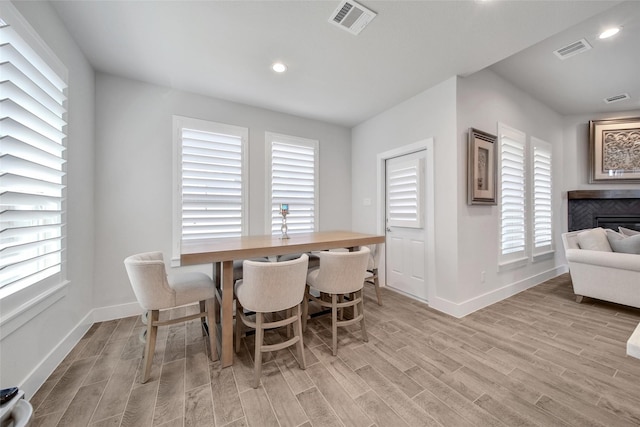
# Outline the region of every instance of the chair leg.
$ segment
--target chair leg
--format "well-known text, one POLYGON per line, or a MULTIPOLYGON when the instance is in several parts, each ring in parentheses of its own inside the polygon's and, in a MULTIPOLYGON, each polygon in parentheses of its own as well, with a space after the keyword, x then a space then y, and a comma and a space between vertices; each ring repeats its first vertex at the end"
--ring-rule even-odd
MULTIPOLYGON (((356 303, 351 306, 352 312, 352 318, 354 319, 358 317, 359 311, 358 313, 359 308, 359 304, 356 303)), ((356 293, 351 293, 350 295, 351 301, 353 301, 357 298, 358 294, 356 293)))
POLYGON ((299 365, 302 370, 306 369, 306 363, 304 351, 303 338, 302 332, 301 311, 301 306, 299 303, 296 308, 296 312, 297 320, 294 322, 293 327, 294 331, 294 335, 299 337, 299 341, 297 343, 298 355, 298 359, 299 365))
MULTIPOLYGON (((292 326, 293 325, 289 324, 286 327, 286 336, 287 338, 291 338, 292 326)), ((285 313, 286 318, 289 318, 293 316, 292 309, 290 308, 285 311, 286 315, 285 313)), ((298 311, 298 315, 300 314, 298 311)))
POLYGON ((302 331, 306 331, 308 314, 308 310, 309 294, 310 289, 309 285, 306 285, 305 290, 304 296, 302 304, 302 316, 301 314, 302 320, 301 318, 302 324, 302 331))
POLYGON ((207 315, 207 319, 209 336, 210 352, 211 360, 215 362, 218 358, 217 347, 217 326, 215 322, 215 303, 214 299, 206 300, 205 307, 207 315))
POLYGON ((333 356, 337 356, 337 324, 338 320, 337 309, 337 295, 332 293, 332 348, 333 356))
POLYGON ((263 313, 256 313, 256 324, 255 337, 254 376, 254 383, 253 388, 258 388, 260 381, 261 374, 262 356, 262 345, 264 337, 264 332, 262 324, 263 322, 263 313))
POLYGON ((235 352, 238 353, 241 347, 241 340, 243 329, 243 322, 240 314, 241 314, 243 309, 238 299, 236 297, 236 314, 235 319, 236 317, 235 326, 235 352))
MULTIPOLYGON (((199 301, 199 306, 201 314, 202 313, 206 311, 206 305, 205 301, 199 301)), ((203 316, 201 319, 202 329, 202 333, 204 337, 206 334, 204 326, 205 324, 205 319, 203 316)))
POLYGON ((377 298, 377 302, 379 306, 382 306, 382 301, 381 290, 379 285, 378 274, 378 270, 376 267, 373 271, 374 276, 374 280, 373 280, 377 298))
MULTIPOLYGON (((360 298, 361 300, 359 304, 360 306, 360 313, 358 313, 362 316, 360 321, 363 340, 363 341, 368 342, 368 336, 366 330, 365 322, 364 305, 364 288, 360 290, 360 298)), ((354 308, 355 310, 355 305, 354 308)))
POLYGON ((147 321, 147 332, 145 350, 144 359, 145 357, 145 362, 142 380, 141 383, 146 383, 149 379, 154 355, 157 335, 157 326, 156 324, 159 318, 159 310, 150 310, 150 314, 147 321))

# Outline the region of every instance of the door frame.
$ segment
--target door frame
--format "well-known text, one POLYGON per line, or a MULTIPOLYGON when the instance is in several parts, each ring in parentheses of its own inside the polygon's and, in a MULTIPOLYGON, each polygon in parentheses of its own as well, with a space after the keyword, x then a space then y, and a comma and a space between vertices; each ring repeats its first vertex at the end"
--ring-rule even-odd
MULTIPOLYGON (((377 154, 377 206, 376 223, 377 233, 386 235, 385 219, 386 215, 386 160, 420 151, 425 150, 425 169, 424 173, 425 185, 424 227, 425 235, 425 279, 427 287, 427 301, 421 299, 411 295, 406 296, 425 302, 433 301, 435 286, 435 224, 434 217, 435 213, 434 196, 434 141, 432 137, 377 154)), ((379 268, 383 282, 386 287, 386 244, 380 257, 384 261, 379 268)))

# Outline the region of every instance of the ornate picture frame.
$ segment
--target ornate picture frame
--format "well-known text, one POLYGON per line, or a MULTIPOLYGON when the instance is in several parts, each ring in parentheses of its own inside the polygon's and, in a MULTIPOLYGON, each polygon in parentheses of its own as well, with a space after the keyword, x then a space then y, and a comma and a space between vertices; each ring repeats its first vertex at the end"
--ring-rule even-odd
POLYGON ((630 183, 640 183, 640 117, 635 118, 627 118, 603 120, 593 120, 589 122, 589 162, 590 166, 589 183, 609 182, 630 183))
POLYGON ((497 205, 497 151, 496 146, 497 136, 472 128, 470 128, 468 134, 468 205, 497 205))

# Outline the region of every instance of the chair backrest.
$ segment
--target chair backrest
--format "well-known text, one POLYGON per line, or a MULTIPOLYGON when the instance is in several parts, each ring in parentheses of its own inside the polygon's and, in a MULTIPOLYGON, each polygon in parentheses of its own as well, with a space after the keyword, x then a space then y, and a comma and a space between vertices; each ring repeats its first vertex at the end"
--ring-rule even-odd
POLYGON ((379 245, 368 245, 369 251, 370 249, 370 254, 368 260, 367 270, 370 270, 377 269, 379 264, 380 256, 380 249, 379 245))
POLYGON ((317 280, 314 284, 314 288, 326 293, 347 293, 357 291, 363 287, 370 255, 370 250, 366 247, 362 247, 359 251, 349 252, 338 252, 324 251, 319 253, 320 261, 320 265, 317 280))
POLYGON ((167 280, 167 276, 163 256, 161 252, 148 252, 129 256, 124 261, 125 267, 134 292, 139 303, 145 310, 156 310, 166 308, 174 307, 176 299, 175 295, 175 291, 171 289, 167 280))
POLYGON ((250 310, 261 312, 273 312, 288 309, 302 302, 305 289, 308 264, 308 255, 302 254, 298 259, 280 262, 264 262, 245 260, 243 264, 243 281, 242 294, 238 296, 243 306, 250 310))

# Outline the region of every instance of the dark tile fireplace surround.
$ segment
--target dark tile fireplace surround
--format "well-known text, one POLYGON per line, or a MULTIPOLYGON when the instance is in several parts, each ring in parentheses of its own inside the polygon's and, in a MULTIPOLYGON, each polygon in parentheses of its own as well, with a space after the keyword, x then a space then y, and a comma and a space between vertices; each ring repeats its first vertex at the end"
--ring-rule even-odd
POLYGON ((568 192, 568 230, 572 231, 596 227, 609 228, 617 231, 619 226, 640 231, 640 190, 577 190, 568 192))

